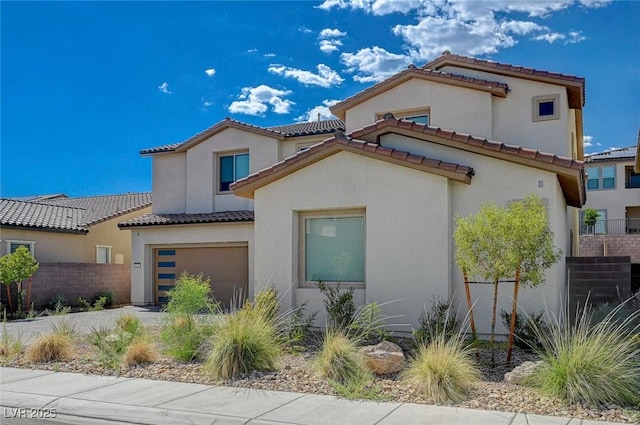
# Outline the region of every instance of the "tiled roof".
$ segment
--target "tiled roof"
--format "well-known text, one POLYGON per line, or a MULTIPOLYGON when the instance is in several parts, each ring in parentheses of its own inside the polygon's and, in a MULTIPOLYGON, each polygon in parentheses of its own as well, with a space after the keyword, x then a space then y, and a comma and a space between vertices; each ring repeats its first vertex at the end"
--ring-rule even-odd
POLYGON ((268 129, 278 132, 288 137, 325 134, 330 133, 334 133, 339 130, 345 131, 345 125, 343 121, 338 119, 331 119, 333 120, 316 121, 292 124, 270 127, 268 129))
POLYGON ((366 100, 376 96, 400 84, 413 78, 439 82, 452 85, 475 89, 488 92, 499 97, 507 97, 508 85, 501 82, 464 76, 430 69, 420 68, 410 65, 408 68, 383 81, 376 84, 338 103, 330 108, 333 114, 339 117, 344 118, 346 110, 366 100))
POLYGON ((492 157, 506 160, 554 172, 557 176, 569 205, 580 207, 584 204, 584 174, 582 162, 548 153, 476 137, 470 135, 428 126, 411 121, 387 118, 361 129, 354 130, 346 136, 338 135, 284 160, 234 183, 230 188, 239 196, 251 197, 254 190, 279 178, 335 153, 340 150, 362 153, 384 160, 388 160, 402 165, 421 166, 427 171, 445 175, 452 179, 465 175, 468 183, 474 172, 470 167, 447 163, 406 152, 397 151, 377 144, 377 136, 391 132, 402 134, 412 137, 427 136, 438 143, 492 157))
POLYGON ((147 226, 170 225, 208 223, 245 222, 254 221, 254 211, 246 210, 233 211, 197 214, 146 214, 118 224, 119 228, 147 226))
POLYGON ((614 149, 607 151, 585 155, 584 158, 585 163, 594 162, 606 161, 627 160, 632 160, 636 158, 638 147, 636 146, 630 146, 624 148, 614 149))
POLYGON ((291 124, 265 128, 241 122, 228 117, 223 120, 184 141, 180 143, 169 144, 152 148, 144 149, 140 151, 140 155, 154 154, 168 152, 178 152, 183 151, 228 128, 234 128, 264 135, 282 140, 287 137, 294 137, 325 134, 334 132, 340 129, 344 130, 344 123, 340 120, 330 120, 291 124))
POLYGON ((467 166, 446 162, 407 152, 381 146, 377 144, 349 138, 342 134, 338 134, 333 137, 315 145, 265 169, 259 171, 233 183, 231 187, 235 194, 240 196, 251 197, 254 190, 308 165, 341 151, 356 153, 377 159, 444 176, 465 183, 469 183, 474 173, 473 169, 467 166))
POLYGON ((42 204, 26 201, 21 201, 9 199, 0 199, 0 225, 10 227, 40 228, 55 231, 77 233, 87 233, 87 229, 82 224, 83 209, 76 208, 42 204))
POLYGON ((126 194, 71 198, 39 199, 32 201, 22 201, 3 199, 0 214, 0 224, 4 226, 13 226, 85 233, 89 231, 88 227, 130 212, 151 206, 151 193, 128 193, 126 194))
POLYGON ((503 75, 517 76, 521 78, 545 82, 555 82, 567 86, 570 92, 570 101, 574 100, 571 107, 581 109, 585 102, 585 78, 566 74, 550 72, 541 70, 480 59, 464 56, 444 52, 441 56, 422 66, 423 69, 437 70, 448 65, 491 72, 496 74, 503 75), (572 89, 571 87, 579 87, 578 91, 572 89))

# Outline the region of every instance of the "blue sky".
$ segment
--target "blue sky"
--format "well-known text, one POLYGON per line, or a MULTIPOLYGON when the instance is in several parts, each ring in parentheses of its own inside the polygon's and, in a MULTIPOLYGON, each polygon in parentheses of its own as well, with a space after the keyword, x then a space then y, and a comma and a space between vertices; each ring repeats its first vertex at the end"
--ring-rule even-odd
POLYGON ((498 0, 328 0, 323 1, 195 2, 0 2, 1 40, 0 195, 4 197, 63 192, 71 196, 81 196, 151 190, 151 159, 139 157, 139 149, 179 142, 229 116, 261 127, 329 117, 328 105, 356 93, 412 64, 422 65, 447 49, 454 53, 586 77, 586 103, 584 114, 587 153, 635 144, 640 121, 640 28, 640 2, 579 0, 520 1, 498 0))

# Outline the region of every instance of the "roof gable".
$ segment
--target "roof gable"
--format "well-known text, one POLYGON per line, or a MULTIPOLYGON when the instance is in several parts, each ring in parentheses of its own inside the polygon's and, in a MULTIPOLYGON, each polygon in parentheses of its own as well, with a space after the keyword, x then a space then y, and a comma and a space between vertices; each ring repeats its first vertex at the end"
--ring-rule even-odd
POLYGON ((447 66, 451 66, 488 72, 493 74, 513 77, 563 86, 568 90, 569 107, 581 110, 585 103, 585 79, 581 77, 565 74, 551 72, 485 60, 453 54, 449 52, 444 52, 441 56, 430 62, 422 66, 423 69, 430 69, 436 71, 447 66))
POLYGON ((443 176, 456 181, 469 184, 474 173, 472 168, 454 163, 450 163, 381 146, 377 144, 349 138, 341 134, 332 137, 280 162, 235 182, 231 187, 235 195, 252 198, 255 190, 301 169, 340 152, 350 152, 402 166, 443 176))
POLYGON ((428 69, 415 67, 411 64, 408 68, 383 81, 372 86, 338 103, 330 108, 331 112, 335 115, 344 120, 346 115, 347 110, 404 83, 412 79, 417 79, 445 84, 488 92, 492 95, 505 98, 507 96, 508 88, 507 84, 496 81, 492 81, 428 69))
POLYGON ((338 130, 344 130, 344 123, 339 119, 290 124, 265 128, 241 122, 228 117, 223 120, 182 142, 178 143, 164 145, 152 148, 144 149, 140 151, 140 155, 150 155, 171 152, 183 152, 213 136, 227 129, 232 128, 261 135, 279 140, 283 140, 287 138, 314 135, 333 133, 338 130))
POLYGON ((584 175, 583 162, 536 150, 475 137, 471 135, 416 123, 412 121, 387 118, 361 129, 353 130, 349 136, 376 143, 380 135, 395 133, 455 148, 552 172, 556 174, 561 185, 566 200, 569 205, 580 208, 586 200, 584 185, 584 175))

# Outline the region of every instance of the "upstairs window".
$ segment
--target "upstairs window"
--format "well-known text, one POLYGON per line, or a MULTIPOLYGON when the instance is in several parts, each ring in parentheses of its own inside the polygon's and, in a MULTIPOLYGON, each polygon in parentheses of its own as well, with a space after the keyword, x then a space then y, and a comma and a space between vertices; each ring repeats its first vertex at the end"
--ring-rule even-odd
POLYGON ((386 114, 391 113, 397 119, 401 119, 415 122, 421 124, 426 125, 430 125, 430 108, 420 108, 416 109, 397 111, 390 111, 376 114, 376 121, 384 118, 386 114))
POLYGON ((533 111, 532 118, 534 122, 539 121, 554 120, 560 118, 559 107, 560 95, 546 95, 544 96, 539 96, 533 97, 533 106, 532 104, 533 111))
POLYGON ((219 157, 219 192, 228 192, 230 185, 236 181, 249 175, 249 153, 241 153, 237 154, 225 155, 219 157))
POLYGON ((603 167, 589 167, 587 170, 588 177, 587 186, 587 190, 615 189, 616 185, 615 183, 616 175, 616 166, 605 166, 603 167))
POLYGON ((625 170, 626 180, 625 184, 625 188, 640 188, 640 173, 635 173, 633 167, 626 167, 625 170))
POLYGON ((417 115, 402 117, 403 119, 415 122, 421 124, 425 125, 429 125, 429 117, 428 113, 423 115, 417 115))

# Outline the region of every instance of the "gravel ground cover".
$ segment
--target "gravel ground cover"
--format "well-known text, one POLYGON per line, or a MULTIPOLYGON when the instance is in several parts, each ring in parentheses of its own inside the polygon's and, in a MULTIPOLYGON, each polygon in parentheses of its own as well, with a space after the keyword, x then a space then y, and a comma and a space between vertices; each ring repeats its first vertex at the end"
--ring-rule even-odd
MULTIPOLYGON (((108 369, 97 363, 94 348, 87 343, 85 337, 81 335, 77 337, 74 358, 68 361, 31 364, 21 358, 4 364, 5 366, 104 375, 119 375, 125 377, 220 385, 247 388, 331 395, 337 395, 327 381, 316 374, 310 364, 318 343, 310 342, 303 351, 284 355, 281 359, 276 372, 254 372, 233 380, 221 382, 214 381, 203 372, 201 362, 195 361, 185 363, 163 356, 153 363, 129 367, 121 366, 119 370, 108 369)), ((541 396, 529 388, 502 382, 504 374, 523 362, 536 359, 535 354, 522 350, 516 350, 511 365, 500 364, 490 368, 491 351, 485 349, 478 351, 478 361, 485 379, 473 389, 468 400, 447 405, 480 409, 572 417, 581 419, 628 423, 637 423, 637 414, 614 405, 598 408, 576 405, 567 405, 557 400, 541 396)), ((377 377, 371 385, 372 392, 380 401, 389 401, 434 404, 432 400, 425 399, 401 381, 398 373, 377 377)), ((507 357, 504 349, 498 349, 495 357, 499 361, 507 357)), ((150 327, 151 335, 157 335, 159 327, 150 327)))

